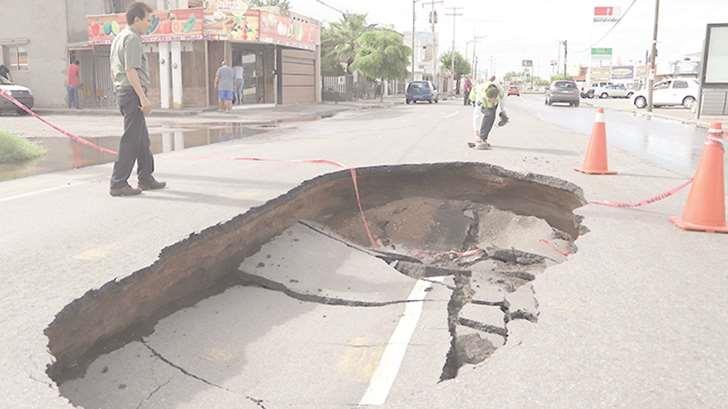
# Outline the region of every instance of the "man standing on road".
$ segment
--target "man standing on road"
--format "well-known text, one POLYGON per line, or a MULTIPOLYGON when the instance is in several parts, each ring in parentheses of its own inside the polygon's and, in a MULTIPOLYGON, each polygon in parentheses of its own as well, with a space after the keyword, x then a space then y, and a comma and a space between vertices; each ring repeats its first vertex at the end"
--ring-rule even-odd
POLYGON ((225 112, 230 112, 232 109, 232 102, 234 95, 234 79, 235 77, 234 70, 228 65, 226 60, 223 60, 216 74, 215 81, 215 86, 218 90, 219 110, 225 112))
POLYGON ((504 98, 504 94, 495 81, 496 77, 491 77, 488 82, 481 85, 471 93, 471 100, 476 105, 475 109, 480 111, 483 116, 478 134, 480 142, 476 147, 479 149, 488 149, 490 146, 488 142, 489 135, 494 125, 498 108, 500 108, 499 121, 498 126, 504 126, 509 120, 503 102, 504 98))
POLYGON ((237 65, 233 67, 234 73, 235 100, 237 105, 242 105, 244 96, 244 67, 241 65, 237 65))
POLYGON ((67 70, 67 83, 68 105, 68 109, 80 109, 79 98, 78 92, 80 85, 80 69, 78 60, 74 60, 72 64, 70 64, 67 70))
POLYGON ((129 6, 126 16, 128 26, 115 37, 112 44, 110 61, 112 77, 117 95, 121 113, 124 117, 124 132, 119 145, 118 156, 114 166, 110 190, 111 196, 132 196, 140 194, 144 190, 154 190, 166 188, 166 183, 158 182, 152 175, 154 171, 154 159, 150 147, 149 133, 144 116, 152 112, 152 105, 146 95, 146 90, 150 83, 147 59, 144 54, 141 35, 147 31, 152 10, 149 6, 141 2, 135 2, 129 6), (138 181, 138 189, 132 188, 127 181, 131 174, 135 161, 137 165, 138 181))

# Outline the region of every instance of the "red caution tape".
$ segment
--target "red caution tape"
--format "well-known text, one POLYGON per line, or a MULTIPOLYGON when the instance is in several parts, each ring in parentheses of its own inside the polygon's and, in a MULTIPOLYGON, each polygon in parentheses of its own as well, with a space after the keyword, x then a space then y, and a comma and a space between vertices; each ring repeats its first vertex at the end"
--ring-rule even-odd
POLYGON ((547 246, 551 247, 552 249, 560 254, 565 257, 570 257, 571 253, 566 251, 562 251, 556 244, 550 241, 545 239, 540 239, 539 242, 546 245, 547 246))
POLYGON ((74 142, 88 147, 103 153, 106 153, 112 155, 117 155, 116 151, 100 146, 83 138, 69 132, 51 123, 37 114, 4 90, 0 90, 0 96, 9 101, 25 112, 34 117, 53 129, 59 132, 70 139, 74 142))
POLYGON ((636 208, 645 206, 668 198, 672 196, 685 188, 690 185, 693 181, 692 177, 691 179, 680 185, 668 191, 661 193, 660 194, 642 201, 636 203, 632 203, 608 201, 594 201, 588 202, 591 204, 609 207, 618 208, 636 208))
POLYGON ((349 169, 351 176, 356 200, 358 208, 362 221, 364 229, 373 248, 377 248, 382 246, 381 242, 375 238, 369 226, 363 207, 359 190, 357 173, 355 169, 338 162, 332 160, 322 159, 292 160, 287 160, 271 159, 252 157, 238 157, 234 160, 249 161, 272 162, 299 163, 329 165, 343 169, 349 169))

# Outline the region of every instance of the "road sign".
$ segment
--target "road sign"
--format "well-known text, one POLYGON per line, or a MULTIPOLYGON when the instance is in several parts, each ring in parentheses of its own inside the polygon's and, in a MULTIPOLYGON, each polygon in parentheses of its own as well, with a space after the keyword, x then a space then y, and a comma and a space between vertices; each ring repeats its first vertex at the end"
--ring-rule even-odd
POLYGON ((619 20, 620 16, 620 9, 616 7, 609 7, 599 6, 594 8, 593 22, 613 22, 619 20))
POLYGON ((525 67, 533 67, 533 60, 522 60, 522 66, 525 67))
POLYGON ((593 48, 592 47, 591 52, 592 59, 611 59, 613 54, 613 49, 611 48, 593 48))

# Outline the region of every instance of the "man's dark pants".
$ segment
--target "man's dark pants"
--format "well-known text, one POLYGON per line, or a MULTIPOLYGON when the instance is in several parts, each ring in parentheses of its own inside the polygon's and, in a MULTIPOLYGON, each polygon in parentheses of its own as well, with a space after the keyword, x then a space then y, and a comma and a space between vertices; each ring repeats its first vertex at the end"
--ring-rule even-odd
POLYGON ((497 110, 498 106, 496 106, 492 108, 487 108, 483 109, 481 108, 484 115, 481 124, 480 132, 479 136, 485 143, 495 123, 497 110))
POLYGON ((150 140, 145 118, 140 106, 141 102, 135 91, 131 88, 126 88, 119 91, 118 98, 121 113, 124 117, 124 132, 120 142, 117 160, 114 165, 111 183, 112 188, 124 186, 130 176, 135 163, 137 164, 138 179, 143 180, 150 177, 154 171, 154 159, 150 147, 150 140))

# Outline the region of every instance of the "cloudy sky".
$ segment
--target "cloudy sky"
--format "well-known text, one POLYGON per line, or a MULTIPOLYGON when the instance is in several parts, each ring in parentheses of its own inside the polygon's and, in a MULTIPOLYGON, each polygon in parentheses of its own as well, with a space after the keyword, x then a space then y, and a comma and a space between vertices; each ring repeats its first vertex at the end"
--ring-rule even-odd
MULTIPOLYGON (((490 57, 494 57, 496 73, 500 74, 519 68, 522 59, 533 59, 537 74, 548 76, 551 72, 550 62, 558 58, 559 41, 569 40, 569 64, 588 64, 590 45, 614 48, 614 64, 631 64, 642 60, 651 43, 655 0, 635 0, 632 8, 608 37, 595 44, 614 23, 592 23, 592 15, 594 6, 607 6, 620 7, 623 13, 634 0, 446 0, 436 6, 440 16, 439 32, 441 44, 451 48, 453 31, 452 17, 445 17, 447 7, 463 7, 464 16, 458 18, 456 29, 456 48, 461 52, 465 51, 467 41, 475 35, 489 37, 479 45, 478 56, 489 66, 490 57)), ((663 63, 677 59, 686 54, 702 51, 706 23, 728 23, 728 0, 661 0, 658 60, 663 63)), ((399 31, 410 31, 412 23, 412 0, 323 0, 328 4, 342 10, 368 14, 369 22, 392 25, 399 31)), ((294 10, 325 22, 338 20, 339 16, 336 12, 320 4, 315 0, 290 0, 294 10)), ((422 7, 422 3, 431 0, 417 0, 417 30, 429 30, 427 15, 430 6, 422 7)), ((472 56, 472 44, 467 51, 472 56)))

